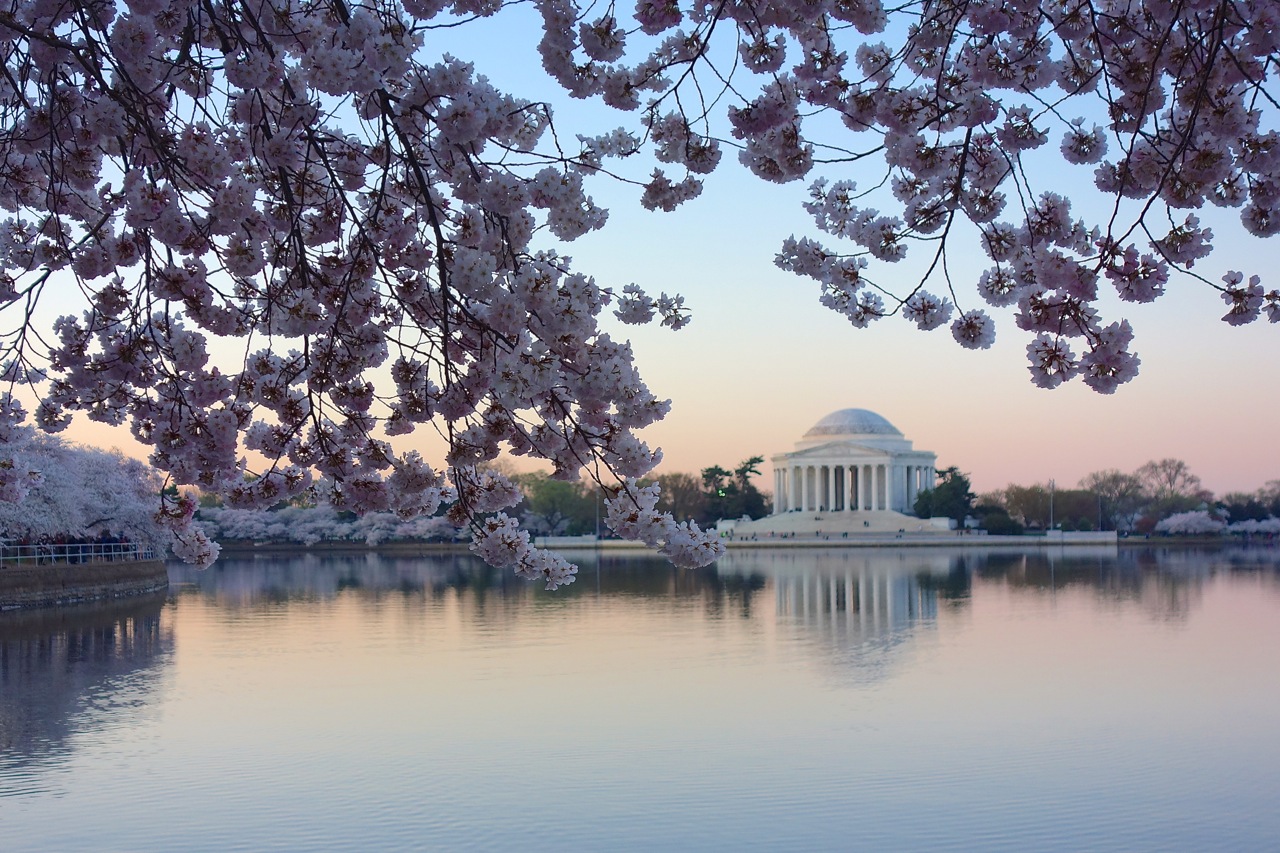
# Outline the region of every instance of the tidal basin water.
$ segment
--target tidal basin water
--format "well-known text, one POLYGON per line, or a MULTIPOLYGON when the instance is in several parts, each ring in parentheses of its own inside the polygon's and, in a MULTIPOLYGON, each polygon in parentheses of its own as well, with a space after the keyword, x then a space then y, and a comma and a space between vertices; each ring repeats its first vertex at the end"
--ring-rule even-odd
POLYGON ((551 594, 464 557, 319 556, 227 558, 203 574, 174 565, 168 598, 53 613, 0 615, 0 847, 6 851, 347 850, 1264 850, 1280 840, 1280 550, 1257 548, 1221 551, 1112 549, 1048 555, 935 550, 735 551, 714 570, 687 572, 641 557, 585 557, 578 584, 551 594))

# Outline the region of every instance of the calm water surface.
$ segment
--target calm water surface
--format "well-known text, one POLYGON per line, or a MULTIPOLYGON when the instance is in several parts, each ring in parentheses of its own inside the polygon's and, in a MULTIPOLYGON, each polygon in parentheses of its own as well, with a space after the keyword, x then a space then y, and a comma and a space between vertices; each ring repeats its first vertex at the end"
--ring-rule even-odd
POLYGON ((1280 552, 1273 548, 1229 551, 1128 550, 1046 556, 937 550, 733 552, 714 571, 682 572, 645 557, 584 558, 578 584, 550 594, 466 558, 324 557, 225 559, 204 574, 174 565, 169 597, 89 610, 0 615, 0 842, 5 851, 211 850, 1274 850, 1280 835, 1280 667, 1280 552))

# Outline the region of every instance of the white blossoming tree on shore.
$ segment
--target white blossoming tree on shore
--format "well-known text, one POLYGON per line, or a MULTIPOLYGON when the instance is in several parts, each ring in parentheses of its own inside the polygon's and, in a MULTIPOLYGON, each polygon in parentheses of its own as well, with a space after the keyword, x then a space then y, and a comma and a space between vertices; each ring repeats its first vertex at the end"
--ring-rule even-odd
POLYGON ((20 458, 27 479, 25 499, 18 501, 0 499, 0 537, 12 544, 23 540, 92 539, 102 534, 125 535, 132 543, 162 552, 170 547, 179 554, 208 549, 216 553, 217 546, 204 539, 201 532, 189 527, 182 531, 192 542, 175 541, 173 528, 157 519, 157 502, 163 478, 145 462, 111 451, 77 446, 32 430, 23 430, 11 443, 8 451, 20 458))
POLYGON ((1173 535, 1216 535, 1224 531, 1228 526, 1226 522, 1214 517, 1206 510, 1194 510, 1172 515, 1160 521, 1155 527, 1155 532, 1173 535))
MULTIPOLYGON (((1101 317, 1096 303, 1103 286, 1136 303, 1158 298, 1171 274, 1188 274, 1223 292, 1229 323, 1280 319, 1280 293, 1230 270, 1221 284, 1190 269, 1210 253, 1212 235, 1190 211, 1208 205, 1238 208, 1244 229, 1264 237, 1280 230, 1280 139, 1273 87, 1280 12, 1271 0, 912 0, 889 8, 877 0, 643 0, 628 6, 537 0, 542 66, 567 94, 616 108, 624 128, 558 128, 549 103, 503 92, 447 52, 448 34, 477 18, 507 13, 500 0, 16 0, 0 5, 0 204, 7 217, 0 225, 0 359, 6 381, 0 449, 28 414, 46 431, 62 429, 74 413, 129 427, 171 481, 221 493, 230 507, 266 507, 322 483, 335 507, 427 517, 447 503, 451 523, 471 525, 483 558, 554 586, 573 580, 573 566, 537 548, 503 511, 520 500, 513 483, 483 466, 503 452, 549 459, 557 476, 616 483, 606 520, 620 534, 647 542, 681 565, 705 565, 721 552, 717 540, 656 510, 656 494, 635 484, 659 459, 634 433, 668 412, 638 377, 629 346, 600 330, 600 315, 679 328, 690 318, 680 297, 592 279, 553 249, 606 223, 586 188, 640 158, 658 163, 639 191, 643 206, 666 211, 696 196, 727 150, 764 181, 811 181, 808 211, 832 245, 808 235, 783 239, 776 263, 821 285, 821 302, 860 326, 896 312, 926 331, 946 324, 962 347, 989 347, 996 327, 985 306, 1006 307, 1027 335, 1032 381, 1050 388, 1076 376, 1104 393, 1137 374, 1130 324, 1101 317), (927 272, 902 293, 882 285, 872 265, 899 261, 911 249, 928 253, 927 272), (987 254, 990 266, 977 282, 953 282, 947 260, 961 245, 987 254), (1091 221, 1073 216, 1069 188, 1086 179, 1113 203, 1091 221), (424 427, 448 440, 447 458, 429 461, 395 440, 424 427), (32 320, 53 303, 62 315, 48 330, 32 320), (1067 169, 1037 169, 1047 144, 1067 169), (265 461, 246 478, 246 451, 265 461), (889 212, 869 206, 883 187, 889 212)), ((1 449, 0 491, 15 497, 26 488, 21 460, 1 449)), ((179 505, 161 514, 181 529, 191 514, 179 505)))
POLYGON ((355 519, 345 518, 329 504, 313 507, 287 507, 273 511, 248 509, 204 508, 198 512, 199 523, 210 538, 280 542, 295 542, 310 546, 327 542, 359 542, 372 546, 392 541, 453 541, 459 530, 441 516, 403 519, 391 513, 368 513, 355 519))

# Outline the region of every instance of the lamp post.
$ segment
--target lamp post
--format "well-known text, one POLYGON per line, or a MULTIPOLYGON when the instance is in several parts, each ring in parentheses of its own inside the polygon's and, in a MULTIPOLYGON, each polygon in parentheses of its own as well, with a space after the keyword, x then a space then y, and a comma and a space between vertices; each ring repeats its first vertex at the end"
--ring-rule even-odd
POLYGON ((1055 480, 1050 478, 1049 485, 1049 529, 1051 532, 1054 528, 1054 502, 1055 480))

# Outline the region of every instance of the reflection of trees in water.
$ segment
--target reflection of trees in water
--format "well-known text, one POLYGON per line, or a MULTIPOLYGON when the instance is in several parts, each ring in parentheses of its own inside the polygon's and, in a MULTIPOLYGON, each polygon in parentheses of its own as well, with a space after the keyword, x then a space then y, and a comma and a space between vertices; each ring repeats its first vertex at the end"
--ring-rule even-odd
POLYGON ((710 618, 752 618, 754 598, 764 585, 763 577, 719 576, 714 569, 692 571, 674 568, 666 559, 640 552, 578 552, 570 555, 579 566, 578 582, 550 593, 508 571, 497 570, 466 553, 440 553, 427 555, 308 553, 292 557, 265 554, 221 559, 206 571, 175 564, 170 566, 170 590, 179 600, 197 597, 227 611, 258 612, 342 600, 372 611, 392 606, 423 615, 443 606, 458 606, 465 625, 481 627, 580 607, 585 599, 605 599, 630 607, 705 613, 710 618))
POLYGON ((1131 561, 1146 568, 1153 568, 1168 572, 1177 572, 1195 575, 1202 575, 1223 570, 1247 570, 1275 572, 1280 569, 1280 548, 1275 545, 1253 545, 1233 544, 1224 546, 1168 546, 1154 545, 1133 549, 1125 549, 1120 552, 1120 561, 1131 561))
POLYGON ((662 558, 643 553, 584 553, 571 554, 579 569, 577 583, 548 594, 536 584, 515 577, 511 571, 492 568, 473 556, 461 553, 410 556, 370 553, 361 555, 310 553, 295 557, 263 555, 224 558, 205 571, 178 565, 170 566, 171 589, 178 595, 200 595, 228 608, 268 602, 320 600, 333 598, 345 592, 372 599, 394 596, 436 598, 463 593, 473 597, 500 597, 551 603, 600 594, 649 598, 695 598, 727 590, 747 594, 751 591, 737 578, 723 584, 713 570, 691 571, 677 569, 662 558))
POLYGON ((916 577, 917 583, 924 589, 931 590, 943 602, 953 607, 960 607, 968 603, 971 597, 973 572, 965 555, 959 555, 945 575, 937 575, 921 571, 916 577))
POLYGON ((172 630, 161 617, 166 596, 162 593, 144 598, 59 609, 0 613, 0 797, 21 794, 30 786, 40 786, 36 770, 65 761, 71 753, 73 735, 99 730, 134 717, 140 709, 154 702, 162 667, 173 648, 172 630))
POLYGON ((994 552, 974 555, 972 566, 980 583, 998 583, 1027 594, 1052 594, 1059 591, 1088 589, 1103 602, 1119 606, 1134 604, 1153 617, 1164 620, 1182 620, 1201 602, 1207 581, 1218 572, 1257 572, 1269 583, 1280 585, 1280 549, 1269 547, 1182 547, 1157 545, 1126 547, 1107 555, 1083 554, 1066 549, 1020 554, 994 552))
POLYGON ((370 552, 361 554, 312 552, 290 557, 274 553, 225 557, 204 571, 186 565, 170 564, 170 589, 180 596, 198 595, 226 608, 249 607, 266 603, 301 602, 331 599, 345 592, 373 598, 396 594, 417 595, 451 588, 498 589, 530 586, 507 572, 498 572, 468 554, 456 553, 408 556, 370 552))
POLYGON ((981 582, 1001 584, 1024 595, 1049 595, 1072 592, 1090 594, 1105 605, 1115 607, 1134 606, 1160 620, 1178 620, 1186 617, 1201 599, 1204 573, 1195 568, 1196 563, 1183 563, 1183 570, 1167 563, 1158 555, 1126 549, 1110 557, 1079 557, 1064 553, 1046 553, 992 556, 980 561, 975 567, 981 582))

